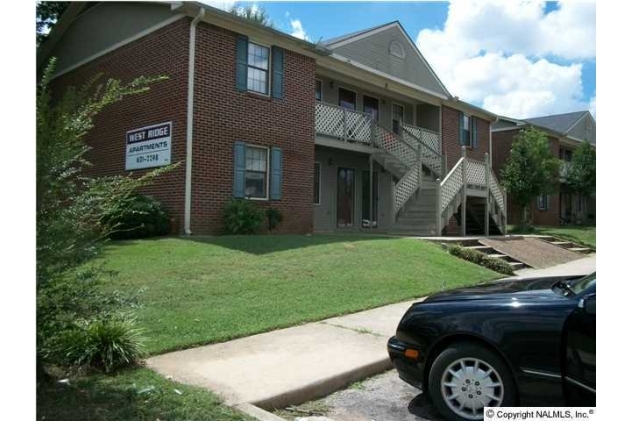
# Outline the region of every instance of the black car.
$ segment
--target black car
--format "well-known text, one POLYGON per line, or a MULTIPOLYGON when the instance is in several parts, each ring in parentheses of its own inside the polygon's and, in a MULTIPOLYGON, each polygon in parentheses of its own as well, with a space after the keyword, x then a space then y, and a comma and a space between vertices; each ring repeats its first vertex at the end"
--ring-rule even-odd
POLYGON ((411 306, 400 322, 395 336, 388 340, 389 355, 402 380, 425 391, 436 408, 449 420, 483 420, 483 408, 498 406, 595 406, 596 396, 596 273, 583 277, 554 277, 499 281, 435 294, 411 306))

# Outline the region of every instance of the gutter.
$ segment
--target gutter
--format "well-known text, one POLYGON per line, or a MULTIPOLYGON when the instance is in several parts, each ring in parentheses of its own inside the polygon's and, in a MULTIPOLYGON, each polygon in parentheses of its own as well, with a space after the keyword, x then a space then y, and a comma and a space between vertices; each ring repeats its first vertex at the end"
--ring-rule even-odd
POLYGON ((185 198, 184 231, 187 236, 192 234, 190 226, 191 220, 192 173, 192 161, 193 125, 194 93, 195 38, 196 40, 196 27, 198 23, 205 15, 205 9, 201 7, 196 17, 192 20, 190 28, 189 45, 188 82, 187 105, 186 151, 185 198))

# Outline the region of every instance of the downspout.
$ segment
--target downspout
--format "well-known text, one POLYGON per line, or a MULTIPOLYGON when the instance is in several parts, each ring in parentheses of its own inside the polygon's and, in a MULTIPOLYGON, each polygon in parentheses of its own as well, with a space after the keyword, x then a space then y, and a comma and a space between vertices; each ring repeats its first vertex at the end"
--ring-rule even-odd
POLYGON ((190 26, 189 47, 188 79, 187 108, 186 150, 186 164, 185 187, 185 201, 184 230, 186 235, 191 235, 191 213, 192 179, 193 127, 194 91, 195 49, 196 27, 198 23, 205 15, 205 9, 200 8, 198 14, 192 21, 190 26))

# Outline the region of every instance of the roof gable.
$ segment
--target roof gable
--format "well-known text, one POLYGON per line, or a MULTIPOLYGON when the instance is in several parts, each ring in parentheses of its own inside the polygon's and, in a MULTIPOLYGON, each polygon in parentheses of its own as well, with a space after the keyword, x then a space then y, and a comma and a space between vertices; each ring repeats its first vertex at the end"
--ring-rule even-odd
POLYGON ((399 22, 395 21, 390 23, 367 29, 324 41, 324 45, 335 53, 392 76, 417 85, 442 96, 451 96, 445 87, 399 22))

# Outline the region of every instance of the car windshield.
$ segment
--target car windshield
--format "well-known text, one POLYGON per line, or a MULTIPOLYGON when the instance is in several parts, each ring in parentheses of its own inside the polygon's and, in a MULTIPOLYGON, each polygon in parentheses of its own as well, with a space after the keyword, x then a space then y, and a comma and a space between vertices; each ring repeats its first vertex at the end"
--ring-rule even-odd
POLYGON ((594 284, 596 283, 596 274, 595 272, 591 274, 572 283, 570 286, 572 290, 575 294, 579 294, 586 290, 594 284))

